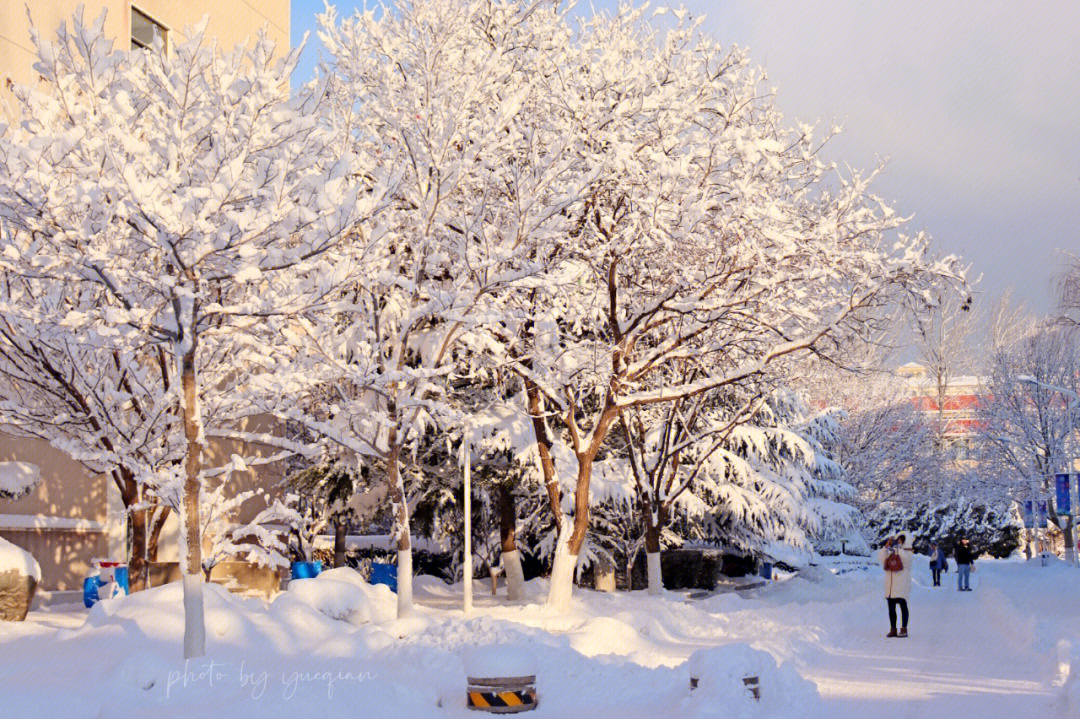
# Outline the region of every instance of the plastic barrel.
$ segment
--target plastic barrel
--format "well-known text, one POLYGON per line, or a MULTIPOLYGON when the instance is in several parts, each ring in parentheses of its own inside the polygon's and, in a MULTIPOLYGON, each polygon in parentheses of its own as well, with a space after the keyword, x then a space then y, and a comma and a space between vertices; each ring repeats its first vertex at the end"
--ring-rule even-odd
POLYGON ((98 592, 99 587, 103 584, 99 576, 90 576, 85 578, 83 584, 83 600, 85 608, 91 608, 100 598, 98 592))
POLYGON ((397 589, 397 565, 386 563, 373 562, 371 566, 370 584, 385 584, 396 593, 397 589))
POLYGON ((761 565, 759 573, 761 577, 767 580, 772 580, 773 566, 771 563, 766 562, 761 565))
POLYGON ((294 562, 291 567, 291 579, 306 579, 315 578, 321 571, 322 565, 321 561, 313 561, 311 562, 294 562))
POLYGON ((130 594, 128 566, 124 565, 116 568, 114 572, 114 580, 119 594, 126 595, 130 594))

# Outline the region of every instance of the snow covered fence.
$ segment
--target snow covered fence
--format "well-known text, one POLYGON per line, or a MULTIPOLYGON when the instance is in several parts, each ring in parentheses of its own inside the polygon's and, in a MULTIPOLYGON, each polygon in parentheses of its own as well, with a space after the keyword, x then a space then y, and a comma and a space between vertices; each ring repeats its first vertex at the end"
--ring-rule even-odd
POLYGON ((500 646, 489 646, 472 650, 464 658, 467 683, 467 707, 472 710, 503 714, 530 711, 539 706, 536 691, 536 663, 531 654, 520 647, 500 646))

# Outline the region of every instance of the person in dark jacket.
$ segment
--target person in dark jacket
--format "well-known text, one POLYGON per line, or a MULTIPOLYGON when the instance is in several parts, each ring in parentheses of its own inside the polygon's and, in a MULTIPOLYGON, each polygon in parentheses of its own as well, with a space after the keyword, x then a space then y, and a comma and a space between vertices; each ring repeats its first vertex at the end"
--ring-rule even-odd
POLYGON ((930 559, 930 568, 932 573, 933 587, 941 586, 941 573, 947 568, 947 560, 945 551, 935 543, 931 543, 929 555, 930 559))
POLYGON ((963 538, 956 547, 955 552, 955 557, 957 565, 958 581, 958 591, 971 591, 970 584, 970 575, 975 556, 973 551, 967 538, 963 538))

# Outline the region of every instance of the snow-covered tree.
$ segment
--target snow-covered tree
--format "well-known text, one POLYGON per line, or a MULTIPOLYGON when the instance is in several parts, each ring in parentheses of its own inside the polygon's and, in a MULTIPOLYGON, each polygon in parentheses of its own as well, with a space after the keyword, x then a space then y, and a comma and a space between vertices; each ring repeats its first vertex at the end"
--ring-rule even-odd
POLYGON ((844 481, 843 469, 829 456, 837 443, 837 424, 834 410, 812 411, 801 397, 782 388, 765 395, 754 392, 743 398, 726 393, 706 393, 686 402, 671 402, 655 422, 648 422, 649 408, 628 413, 625 431, 638 495, 641 499, 650 593, 662 589, 660 570, 661 530, 678 515, 684 532, 691 529, 696 535, 682 539, 702 539, 748 555, 782 558, 796 565, 812 556, 815 539, 826 540, 853 530, 857 513, 852 504, 856 491, 844 481))
POLYGON ((345 566, 345 558, 347 529, 354 515, 351 501, 357 488, 356 468, 345 461, 320 463, 288 476, 283 484, 288 493, 287 504, 297 512, 297 521, 291 523, 290 540, 295 539, 294 556, 298 561, 312 561, 315 538, 331 530, 334 536, 333 555, 333 567, 345 566))
POLYGON ((939 444, 937 428, 918 407, 905 380, 876 365, 853 370, 828 366, 818 368, 809 390, 816 402, 841 409, 833 458, 844 470, 846 479, 859 492, 855 504, 865 511, 883 504, 911 505, 931 497, 940 497, 940 490, 955 473, 949 466, 948 457, 939 444))
POLYGON ((244 48, 224 52, 205 36, 205 25, 188 29, 184 42, 133 53, 114 50, 104 33, 105 14, 88 24, 80 15, 51 42, 34 33, 42 92, 24 88, 15 91, 22 121, 0 133, 0 268, 39 285, 41 293, 65 295, 76 306, 54 299, 24 310, 39 324, 77 344, 118 352, 127 369, 147 372, 151 361, 160 357, 153 409, 179 408, 178 460, 149 469, 141 464, 135 481, 152 480, 159 487, 181 487, 186 657, 204 653, 200 503, 208 436, 236 429, 225 407, 207 407, 230 421, 208 427, 204 405, 210 397, 231 397, 248 372, 273 370, 272 349, 249 340, 250 330, 270 317, 295 314, 318 302, 342 283, 351 267, 334 253, 363 216, 352 157, 317 120, 319 95, 286 96, 299 49, 281 58, 265 34, 244 48), (230 364, 233 374, 201 371, 230 364))
POLYGON ((1063 324, 1074 327, 1080 327, 1080 256, 1066 252, 1067 261, 1064 271, 1060 274, 1058 281, 1059 318, 1063 324))
POLYGON ((377 232, 350 246, 364 273, 322 310, 280 330, 299 355, 319 356, 319 371, 308 374, 307 396, 327 398, 321 410, 275 410, 343 447, 359 460, 367 457, 385 467, 395 516, 393 532, 398 554, 398 612, 403 616, 412 612, 411 549, 406 473, 419 474, 418 448, 431 427, 459 427, 455 405, 447 399, 446 379, 454 367, 456 346, 478 325, 500 316, 499 295, 505 287, 533 276, 541 263, 535 250, 538 237, 567 222, 561 212, 577 194, 567 174, 562 128, 548 126, 547 99, 533 83, 531 56, 541 50, 551 34, 534 37, 531 15, 546 16, 518 3, 474 3, 416 0, 391 13, 362 12, 340 21, 331 8, 321 17, 321 37, 331 58, 325 69, 330 124, 344 141, 375 158, 372 174, 390 180, 391 193, 377 232))
POLYGON ((901 303, 924 306, 939 281, 959 277, 955 261, 931 259, 926 237, 897 234, 904 221, 869 192, 872 176, 842 177, 818 158, 811 127, 787 128, 763 85, 763 73, 750 67, 744 53, 724 51, 686 20, 662 34, 643 20, 644 9, 622 6, 613 14, 597 13, 559 45, 559 62, 534 71, 535 83, 549 87, 557 105, 574 113, 567 130, 588 167, 599 168, 586 199, 567 208, 576 225, 570 239, 557 239, 558 264, 546 273, 544 282, 515 294, 521 320, 505 332, 503 360, 524 378, 558 535, 549 602, 562 608, 569 602, 575 567, 587 537, 592 480, 598 458, 623 415, 635 408, 678 401, 766 377, 785 357, 834 350, 849 336, 865 333, 885 308, 901 303), (565 494, 551 455, 552 444, 565 441, 576 461, 565 494))
POLYGON ((978 409, 978 427, 980 470, 984 489, 1000 486, 1015 500, 1047 500, 1050 521, 1063 532, 1067 554, 1073 555, 1073 528, 1071 518, 1057 513, 1052 483, 1056 473, 1072 470, 1075 457, 1080 451, 1076 441, 1076 432, 1080 423, 1080 341, 1070 329, 1049 323, 1036 323, 1026 336, 1010 345, 994 347, 988 365, 985 396, 978 409))
POLYGON ((47 280, 25 278, 0 268, 0 416, 9 435, 42 439, 81 463, 93 475, 107 474, 116 485, 127 514, 129 579, 132 592, 144 588, 147 578, 146 550, 150 525, 160 527, 159 515, 169 509, 152 501, 153 497, 136 477, 154 474, 155 468, 171 460, 171 436, 177 417, 174 405, 159 402, 170 379, 159 347, 148 351, 103 347, 74 339, 66 327, 57 328, 37 321, 41 313, 58 318, 82 307, 82 297, 69 295, 62 286, 47 280))
POLYGON ((973 337, 978 327, 979 319, 976 313, 972 310, 970 297, 946 290, 937 292, 932 305, 928 310, 917 315, 914 328, 916 344, 923 363, 926 368, 930 395, 933 399, 939 445, 945 447, 950 428, 945 412, 949 386, 960 373, 971 370, 974 363, 973 337))

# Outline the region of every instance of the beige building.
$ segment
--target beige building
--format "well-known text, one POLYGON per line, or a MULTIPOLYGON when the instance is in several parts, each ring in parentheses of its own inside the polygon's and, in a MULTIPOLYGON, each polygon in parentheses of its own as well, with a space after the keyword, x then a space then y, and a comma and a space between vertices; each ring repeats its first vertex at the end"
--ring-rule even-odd
MULTIPOLYGON (((78 590, 93 558, 124 558, 124 512, 115 483, 103 476, 93 477, 84 468, 44 442, 10 437, 0 433, 0 461, 30 462, 40 469, 42 481, 35 491, 15 501, 0 499, 0 535, 34 554, 42 568, 42 587, 47 590, 78 590)), ((37 0, 0 0, 0 88, 0 103, 9 113, 11 97, 7 80, 23 85, 37 83, 30 32, 31 22, 43 34, 53 34, 62 22, 70 22, 79 4, 85 5, 85 17, 90 21, 106 11, 106 33, 116 38, 118 48, 128 49, 152 44, 158 36, 167 48, 184 38, 184 28, 208 18, 207 34, 229 48, 265 28, 281 52, 288 50, 290 33, 290 0, 37 0)), ((158 560, 176 559, 175 526, 165 525, 158 560)), ((268 467, 258 478, 249 475, 236 478, 241 483, 273 484, 281 469, 268 467)), ((227 456, 236 449, 219 442, 210 452, 227 456)))
MULTIPOLYGON (((0 78, 9 78, 18 84, 32 84, 38 80, 33 69, 34 57, 30 34, 31 22, 44 35, 52 35, 63 21, 70 24, 78 5, 84 5, 87 22, 96 19, 102 11, 106 12, 105 32, 117 39, 119 49, 151 44, 155 35, 161 36, 167 47, 184 37, 185 28, 208 18, 207 34, 216 37, 224 47, 231 47, 264 28, 279 48, 286 49, 290 43, 290 0, 125 0, 0 0, 0 78)), ((11 100, 7 89, 2 91, 5 104, 11 100)))

